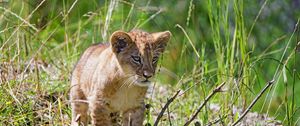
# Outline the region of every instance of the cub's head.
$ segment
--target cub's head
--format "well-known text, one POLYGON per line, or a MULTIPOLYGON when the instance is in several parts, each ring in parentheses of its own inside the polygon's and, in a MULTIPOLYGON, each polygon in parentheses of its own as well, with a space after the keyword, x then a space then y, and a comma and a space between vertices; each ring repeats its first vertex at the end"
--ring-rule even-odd
POLYGON ((138 30, 134 30, 128 33, 121 31, 117 31, 112 34, 110 39, 111 45, 112 50, 116 56, 121 68, 126 75, 131 79, 133 79, 134 83, 140 86, 149 86, 150 82, 155 74, 157 63, 160 56, 164 51, 168 41, 169 41, 171 34, 169 31, 150 33, 138 30))

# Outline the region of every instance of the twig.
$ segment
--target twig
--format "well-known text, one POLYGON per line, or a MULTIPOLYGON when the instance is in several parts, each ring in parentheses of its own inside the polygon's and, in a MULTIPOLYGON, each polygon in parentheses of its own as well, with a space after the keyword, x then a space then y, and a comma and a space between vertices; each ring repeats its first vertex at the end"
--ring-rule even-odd
POLYGON ((227 118, 228 115, 226 115, 222 117, 219 116, 219 118, 213 121, 206 124, 206 126, 211 126, 221 121, 226 118, 227 118))
POLYGON ((164 113, 168 107, 174 100, 178 95, 181 90, 178 90, 173 96, 172 98, 168 99, 168 101, 167 102, 161 110, 158 116, 157 117, 155 122, 153 126, 157 126, 159 122, 159 121, 162 117, 164 113))
POLYGON ((234 122, 231 126, 234 126, 238 124, 246 115, 254 105, 259 99, 263 94, 275 81, 276 80, 271 80, 270 82, 269 80, 267 84, 256 97, 251 103, 241 116, 242 117, 238 118, 238 120, 234 122))
POLYGON ((169 121, 170 126, 172 126, 172 123, 170 113, 169 108, 167 108, 168 119, 169 121))
POLYGON ((206 104, 216 93, 221 91, 221 89, 225 84, 225 82, 224 82, 221 84, 212 91, 214 92, 212 92, 205 98, 204 102, 200 105, 196 111, 191 117, 184 125, 184 126, 188 126, 197 116, 201 110, 206 104))

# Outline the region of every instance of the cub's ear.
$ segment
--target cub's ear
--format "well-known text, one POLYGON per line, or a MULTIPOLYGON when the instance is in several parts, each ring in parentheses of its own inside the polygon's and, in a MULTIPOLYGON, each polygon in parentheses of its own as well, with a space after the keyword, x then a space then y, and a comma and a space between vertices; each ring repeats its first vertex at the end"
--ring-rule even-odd
POLYGON ((170 40, 171 34, 169 31, 163 31, 165 32, 160 32, 152 33, 152 35, 155 41, 154 46, 155 44, 155 50, 158 51, 163 52, 169 40, 170 40))
POLYGON ((121 31, 118 31, 114 32, 111 36, 110 41, 112 48, 113 52, 118 54, 119 53, 123 51, 124 51, 124 50, 128 45, 132 43, 132 39, 131 38, 126 32, 121 31))

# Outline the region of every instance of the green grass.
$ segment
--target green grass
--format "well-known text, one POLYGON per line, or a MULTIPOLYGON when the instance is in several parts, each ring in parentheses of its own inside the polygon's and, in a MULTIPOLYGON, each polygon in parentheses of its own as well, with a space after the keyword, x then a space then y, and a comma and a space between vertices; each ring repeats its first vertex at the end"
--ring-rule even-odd
POLYGON ((156 1, 158 0, 123 1, 93 0, 89 1, 77 0, 58 0, 14 1, 0 2, 0 124, 7 125, 70 125, 70 108, 68 98, 70 73, 81 54, 90 44, 101 42, 107 42, 110 34, 119 29, 129 31, 135 27, 150 32, 169 30, 172 32, 172 38, 160 62, 160 71, 153 95, 147 102, 152 106, 147 114, 145 123, 153 124, 162 107, 173 94, 178 90, 182 91, 165 113, 159 125, 183 125, 207 96, 218 85, 224 82, 226 83, 222 92, 217 93, 208 103, 193 122, 205 125, 216 120, 218 125, 229 125, 236 121, 240 115, 232 115, 236 108, 245 110, 268 82, 274 79, 275 83, 262 96, 250 111, 257 112, 261 115, 265 114, 280 121, 285 125, 300 125, 300 95, 299 52, 295 49, 300 36, 299 25, 300 12, 293 0, 270 0, 260 1, 222 0, 156 1), (219 111, 213 111, 209 108, 215 105, 220 107, 219 111))

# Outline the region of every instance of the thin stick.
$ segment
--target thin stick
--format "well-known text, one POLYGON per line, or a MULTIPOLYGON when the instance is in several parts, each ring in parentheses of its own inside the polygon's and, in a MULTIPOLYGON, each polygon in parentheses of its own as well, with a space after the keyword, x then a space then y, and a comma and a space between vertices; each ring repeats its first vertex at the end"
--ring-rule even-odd
POLYGON ((178 90, 173 96, 172 98, 168 99, 168 101, 167 102, 161 110, 158 116, 157 117, 155 122, 153 126, 157 126, 159 122, 159 121, 162 117, 164 113, 168 107, 174 100, 178 95, 181 90, 178 90))
POLYGON ((201 110, 206 104, 216 93, 221 91, 221 89, 225 84, 225 82, 224 82, 221 84, 212 91, 214 92, 212 92, 205 98, 204 102, 200 105, 196 111, 191 117, 184 125, 184 126, 188 126, 197 116, 201 110))
POLYGON ((222 117, 219 116, 219 118, 213 121, 206 124, 206 126, 210 126, 215 124, 221 121, 226 118, 227 118, 228 115, 226 115, 222 117))
POLYGON ((263 94, 275 81, 276 80, 271 80, 270 82, 269 80, 267 84, 256 97, 244 112, 238 120, 234 122, 231 126, 234 126, 238 124, 246 115, 255 104, 258 100, 263 94))
POLYGON ((169 108, 167 108, 168 119, 169 121, 169 125, 172 126, 172 123, 170 113, 169 108))
POLYGON ((170 110, 171 109, 167 108, 168 116, 170 126, 172 126, 171 115, 170 114, 170 110))

